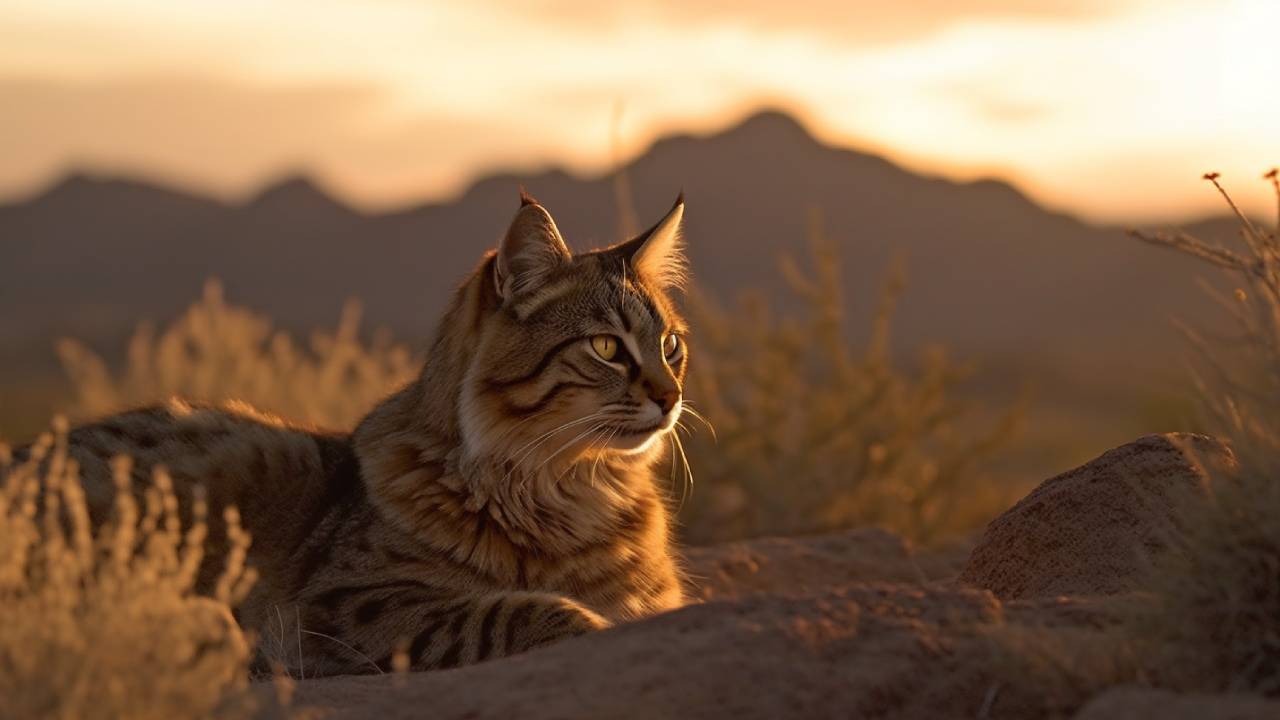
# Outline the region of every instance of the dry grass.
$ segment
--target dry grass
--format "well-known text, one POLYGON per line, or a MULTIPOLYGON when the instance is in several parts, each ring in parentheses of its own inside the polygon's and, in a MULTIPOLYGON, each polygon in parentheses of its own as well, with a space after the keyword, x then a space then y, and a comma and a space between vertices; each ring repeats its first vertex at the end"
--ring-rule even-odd
POLYGON ((1168 659, 1162 664, 1160 681, 1175 687, 1204 690, 1245 690, 1280 696, 1280 236, 1280 184, 1275 169, 1265 176, 1275 188, 1278 208, 1277 231, 1260 228, 1236 208, 1214 174, 1207 175, 1240 220, 1243 253, 1180 233, 1134 234, 1138 238, 1195 256, 1226 270, 1237 289, 1228 296, 1214 295, 1229 317, 1230 332, 1213 336, 1188 329, 1186 334, 1198 353, 1202 370, 1197 377, 1209 426, 1232 441, 1240 466, 1231 473, 1210 470, 1200 493, 1183 499, 1184 530, 1153 575, 1153 586, 1159 602, 1155 612, 1139 618, 1141 631, 1152 634, 1162 645, 1168 659))
POLYGON ((94 531, 75 462, 67 456, 65 421, 35 443, 31 459, 15 464, 6 448, 0 447, 0 671, 0 714, 10 718, 203 718, 223 714, 241 715, 248 711, 242 691, 247 683, 248 646, 229 611, 254 580, 243 564, 248 537, 238 530, 234 509, 227 514, 232 546, 215 598, 196 597, 193 588, 204 550, 206 508, 201 500, 194 502, 192 523, 184 531, 169 478, 160 470, 139 504, 129 489, 130 463, 122 457, 115 464, 117 490, 112 518, 94 531))
MULTIPOLYGON (((694 303, 694 364, 687 395, 693 412, 706 417, 718 431, 714 435, 689 413, 684 423, 693 433, 683 443, 696 486, 688 487, 678 452, 671 467, 686 540, 701 543, 761 535, 806 533, 865 525, 881 525, 917 540, 931 540, 971 530, 1005 507, 1011 500, 983 480, 982 465, 1010 436, 1016 414, 982 433, 961 432, 970 411, 952 398, 951 391, 967 374, 938 349, 927 352, 914 372, 899 370, 891 355, 890 341, 893 306, 903 287, 901 270, 894 272, 883 293, 879 315, 862 350, 857 349, 845 330, 838 260, 830 243, 815 241, 812 277, 790 263, 782 268, 808 307, 798 318, 772 318, 762 298, 728 314, 705 299, 694 303)), ((203 298, 159 334, 144 324, 135 332, 124 369, 113 376, 102 359, 72 340, 64 341, 59 350, 78 399, 72 416, 91 417, 176 396, 212 402, 239 400, 298 422, 349 430, 376 401, 413 377, 418 367, 403 346, 382 339, 368 346, 360 341, 355 308, 349 308, 335 333, 316 335, 307 351, 285 334, 272 332, 269 319, 224 301, 218 284, 209 283, 203 298)))
MULTIPOLYGON (((995 624, 981 629, 991 655, 979 660, 986 664, 994 687, 1000 694, 998 707, 1004 710, 1010 706, 1020 708, 1028 715, 1045 718, 1069 718, 1103 688, 1146 683, 1145 661, 1140 648, 1132 643, 1130 637, 1111 628, 1035 625, 1011 622, 995 624)), ((1007 716, 1007 710, 992 716, 1007 716)))
MULTIPOLYGON (((1240 219, 1243 251, 1208 243, 1182 232, 1130 233, 1139 239, 1183 252, 1226 270, 1236 289, 1226 296, 1205 285, 1228 316, 1233 331, 1209 333, 1183 328, 1199 360, 1194 383, 1200 394, 1204 427, 1231 441, 1239 464, 1235 469, 1207 462, 1201 464, 1202 485, 1175 498, 1180 517, 1176 528, 1160 534, 1168 549, 1157 557, 1141 595, 1112 599, 1109 604, 1114 624, 1101 628, 1039 627, 998 624, 981 630, 990 640, 992 673, 1009 687, 1032 688, 1045 715, 1066 718, 1098 692, 1115 685, 1148 685, 1186 692, 1251 692, 1280 696, 1280 382, 1280 242, 1275 231, 1264 230, 1238 212, 1213 174, 1208 176, 1240 219)), ((1273 182, 1280 207, 1280 187, 1274 171, 1266 177, 1273 182)))
POLYGON ((867 340, 859 345, 849 338, 845 316, 846 302, 835 247, 815 232, 811 273, 788 261, 781 268, 806 309, 795 318, 774 317, 765 298, 751 297, 729 313, 702 299, 693 303, 695 357, 687 394, 693 408, 712 422, 716 432, 694 432, 684 443, 697 483, 683 503, 681 517, 687 539, 700 543, 771 534, 790 535, 869 525, 881 526, 922 542, 952 536, 979 526, 1008 505, 1010 500, 984 481, 983 464, 1013 435, 1019 413, 1010 410, 992 427, 974 431, 971 410, 954 399, 952 392, 968 371, 951 363, 941 348, 927 351, 914 371, 903 370, 891 355, 892 310, 905 285, 901 266, 891 272, 867 340))
POLYGON ((297 422, 348 430, 380 399, 414 377, 419 367, 406 348, 379 334, 369 346, 359 340, 359 305, 349 301, 333 333, 316 333, 306 349, 285 333, 273 331, 271 320, 250 310, 225 303, 220 283, 211 280, 204 288, 203 297, 158 335, 150 325, 141 324, 131 339, 125 368, 114 377, 101 358, 74 340, 63 340, 57 348, 75 392, 76 404, 68 410, 74 418, 91 418, 129 407, 153 403, 175 397, 214 403, 241 399, 258 408, 297 422))

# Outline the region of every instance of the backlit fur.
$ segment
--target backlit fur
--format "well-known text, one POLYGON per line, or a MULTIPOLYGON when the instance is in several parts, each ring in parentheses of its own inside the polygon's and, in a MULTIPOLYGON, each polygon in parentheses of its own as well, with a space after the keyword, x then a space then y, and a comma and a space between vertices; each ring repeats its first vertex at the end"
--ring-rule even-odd
MULTIPOLYGON (((681 579, 672 549, 666 500, 651 471, 680 412, 679 396, 688 360, 683 343, 686 328, 664 291, 683 266, 676 237, 682 205, 646 235, 613 248, 571 256, 544 208, 527 198, 498 250, 488 254, 453 296, 420 377, 381 403, 348 435, 308 431, 242 407, 209 408, 179 402, 117 415, 74 429, 68 438, 99 523, 111 507, 110 457, 133 455, 135 482, 140 489, 158 464, 169 469, 180 497, 189 500, 195 482, 206 487, 214 519, 227 504, 237 505, 253 541, 249 558, 262 577, 238 612, 239 621, 259 635, 262 659, 281 663, 296 676, 386 670, 401 650, 415 669, 445 668, 499 657, 681 605, 681 579), (616 336, 626 352, 622 362, 606 362, 592 348, 591 337, 616 336), (678 356, 663 352, 664 337, 680 335, 678 356)), ((214 521, 200 587, 211 588, 226 528, 214 521)))

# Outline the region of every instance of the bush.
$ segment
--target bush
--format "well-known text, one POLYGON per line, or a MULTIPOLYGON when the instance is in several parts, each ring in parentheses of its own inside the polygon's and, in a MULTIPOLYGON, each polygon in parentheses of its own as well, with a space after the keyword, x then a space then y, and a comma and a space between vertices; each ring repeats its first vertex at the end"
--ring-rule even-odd
POLYGON ((154 403, 174 397, 219 404, 232 400, 240 400, 295 422, 349 430, 379 400, 414 377, 419 367, 406 349, 379 333, 368 347, 359 340, 359 305, 349 301, 334 333, 315 333, 307 350, 283 332, 273 332, 271 320, 247 309, 225 303, 219 282, 207 282, 202 298, 158 335, 149 324, 141 324, 131 339, 125 368, 115 377, 101 358, 74 340, 62 340, 57 347, 77 399, 69 411, 75 417, 94 417, 134 406, 154 403))
MULTIPOLYGON (((1231 441, 1240 466, 1230 472, 1208 468, 1206 485, 1183 502, 1184 527, 1153 575, 1152 584, 1158 601, 1154 610, 1139 617, 1138 629, 1153 634, 1162 647, 1160 681, 1182 689, 1245 690, 1280 696, 1280 237, 1259 227, 1238 210, 1213 173, 1207 175, 1240 220, 1243 252, 1202 241, 1183 233, 1132 233, 1140 239, 1184 252, 1224 269, 1237 286, 1231 295, 1213 295, 1228 313, 1234 333, 1214 336, 1185 330, 1201 361, 1198 379, 1208 425, 1231 441)), ((1274 170, 1268 173, 1280 207, 1280 183, 1274 170)))
POLYGON ((7 448, 0 447, 0 662, 0 690, 5 716, 28 718, 204 718, 224 713, 239 715, 247 711, 248 646, 229 610, 251 585, 254 576, 242 566, 248 539, 239 529, 233 509, 227 516, 233 546, 214 598, 195 596, 193 586, 203 555, 206 508, 201 501, 194 502, 192 523, 184 532, 168 476, 158 471, 141 507, 129 490, 130 468, 126 458, 116 459, 115 468, 117 488, 113 518, 94 533, 75 461, 66 454, 66 423, 58 423, 55 435, 45 435, 34 445, 31 459, 15 464, 7 448))
POLYGON ((959 432, 958 427, 971 423, 972 410, 954 399, 952 389, 968 375, 967 369, 953 365, 940 348, 926 350, 916 371, 902 371, 895 364, 890 345, 893 308, 905 285, 901 266, 892 270, 867 340, 860 351, 847 336, 840 260, 834 245, 817 236, 812 245, 812 272, 807 274, 792 261, 783 261, 782 272, 803 303, 803 312, 792 318, 774 318, 765 299, 751 295, 731 314, 698 297, 692 303, 695 355, 687 394, 692 410, 708 418, 716 431, 692 433, 686 442, 688 464, 697 474, 697 485, 685 500, 680 515, 686 537, 695 544, 757 535, 810 533, 877 524, 916 540, 927 541, 973 529, 1007 506, 1008 499, 983 480, 983 464, 1013 433, 1018 413, 1007 411, 1000 422, 980 433, 959 432))
MULTIPOLYGON (((814 241, 812 278, 788 261, 782 268, 807 310, 795 319, 775 319, 758 296, 730 315, 703 298, 693 302, 695 360, 686 396, 690 399, 685 430, 697 430, 701 415, 717 428, 690 433, 672 459, 673 487, 697 474, 698 487, 673 488, 683 499, 680 516, 686 541, 701 543, 769 534, 808 533, 862 525, 880 525, 922 541, 971 530, 1007 505, 1010 499, 983 481, 982 463, 1011 435, 1015 414, 980 435, 958 433, 970 410, 952 397, 951 390, 968 374, 938 349, 928 350, 914 373, 897 369, 891 356, 890 335, 893 307, 904 285, 900 268, 891 275, 865 349, 859 354, 846 335, 839 261, 832 244, 814 241)), ((419 368, 405 348, 382 337, 369 346, 359 340, 357 307, 349 304, 335 332, 316 334, 307 352, 258 313, 224 302, 220 286, 211 280, 202 299, 158 335, 145 324, 132 337, 124 370, 113 376, 102 359, 73 340, 64 340, 58 347, 77 399, 72 415, 91 417, 176 396, 208 402, 240 400, 293 421, 349 430, 378 400, 411 379, 419 368)))

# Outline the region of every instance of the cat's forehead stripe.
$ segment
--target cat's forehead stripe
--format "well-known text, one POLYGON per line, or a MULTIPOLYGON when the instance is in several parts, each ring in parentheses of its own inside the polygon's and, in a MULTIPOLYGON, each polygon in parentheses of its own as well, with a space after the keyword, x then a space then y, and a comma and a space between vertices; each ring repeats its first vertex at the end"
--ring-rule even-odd
MULTIPOLYGON (((626 314, 623 320, 633 326, 641 325, 647 322, 655 324, 661 327, 665 325, 665 320, 661 312, 651 298, 629 278, 614 277, 612 285, 626 314)), ((632 330, 631 326, 625 329, 632 330)))
POLYGON ((566 295, 580 285, 579 281, 569 278, 555 283, 539 290, 531 296, 520 301, 514 309, 518 318, 525 320, 542 308, 566 295))

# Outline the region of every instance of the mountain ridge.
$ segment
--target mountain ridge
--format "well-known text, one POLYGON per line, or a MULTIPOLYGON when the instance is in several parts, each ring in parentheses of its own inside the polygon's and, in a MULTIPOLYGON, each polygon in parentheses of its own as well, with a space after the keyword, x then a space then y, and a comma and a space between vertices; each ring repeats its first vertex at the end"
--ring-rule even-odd
MULTIPOLYGON (((1118 382, 1140 382, 1182 345, 1164 319, 1171 314, 1199 323, 1212 317, 1191 281, 1205 269, 1186 258, 1139 244, 1114 228, 1041 207, 1014 185, 997 179, 962 181, 911 172, 878 155, 826 144, 786 114, 767 110, 719 132, 674 134, 659 139, 625 165, 639 226, 663 214, 681 188, 688 202, 687 234, 694 275, 701 289, 726 302, 748 287, 758 289, 783 313, 798 305, 776 267, 779 254, 804 259, 814 217, 840 252, 851 327, 865 328, 888 266, 901 254, 907 257, 908 286, 895 319, 895 343, 905 354, 939 341, 965 358, 1033 358, 1065 362, 1076 356, 1112 368, 1118 382)), ((376 212, 359 210, 310 176, 286 173, 234 204, 156 182, 75 172, 36 195, 0 206, 0 334, 0 374, 57 373, 53 340, 72 335, 114 356, 139 318, 164 321, 196 298, 206 277, 221 277, 231 301, 261 310, 290 331, 333 325, 345 297, 361 297, 368 322, 423 345, 450 293, 486 249, 494 246, 518 205, 516 187, 523 185, 549 208, 572 247, 583 248, 620 240, 613 173, 575 174, 557 166, 530 173, 492 173, 478 178, 457 196, 376 212)), ((1201 227, 1212 234, 1229 233, 1233 223, 1214 218, 1201 227)))

